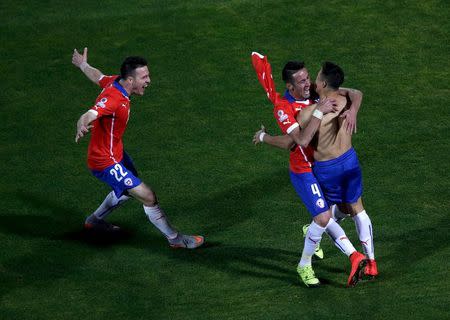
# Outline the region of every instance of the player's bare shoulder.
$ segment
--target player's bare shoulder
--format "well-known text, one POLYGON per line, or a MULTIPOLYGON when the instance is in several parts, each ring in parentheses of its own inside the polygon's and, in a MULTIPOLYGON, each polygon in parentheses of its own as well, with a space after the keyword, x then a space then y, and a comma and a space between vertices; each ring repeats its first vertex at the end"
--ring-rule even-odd
POLYGON ((340 96, 342 95, 338 95, 332 98, 336 101, 337 108, 336 111, 328 113, 329 114, 324 115, 323 119, 322 120, 322 126, 329 122, 336 121, 334 120, 339 120, 339 116, 346 110, 349 108, 349 104, 346 97, 340 96))

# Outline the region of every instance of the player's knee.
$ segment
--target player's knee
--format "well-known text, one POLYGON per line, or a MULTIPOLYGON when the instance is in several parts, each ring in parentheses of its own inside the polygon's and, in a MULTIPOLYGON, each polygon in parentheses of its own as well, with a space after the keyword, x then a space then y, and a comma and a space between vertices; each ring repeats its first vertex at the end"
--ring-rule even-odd
POLYGON ((146 206, 152 207, 156 205, 157 203, 157 199, 156 195, 152 190, 148 190, 148 191, 145 196, 143 200, 143 204, 146 206))
POLYGON ((331 215, 330 210, 327 211, 322 213, 318 215, 313 218, 314 222, 323 228, 325 228, 328 224, 331 217, 331 215))
POLYGON ((350 214, 352 217, 356 216, 356 215, 364 210, 364 207, 359 203, 353 203, 355 204, 350 204, 349 207, 350 214))

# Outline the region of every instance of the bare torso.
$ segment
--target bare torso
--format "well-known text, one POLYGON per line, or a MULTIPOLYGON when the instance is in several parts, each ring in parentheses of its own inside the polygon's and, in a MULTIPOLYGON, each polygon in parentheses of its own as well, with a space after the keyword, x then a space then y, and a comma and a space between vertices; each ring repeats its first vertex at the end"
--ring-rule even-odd
MULTIPOLYGON (((346 121, 339 117, 347 106, 347 99, 344 97, 336 93, 327 97, 336 100, 338 107, 337 111, 324 115, 320 127, 317 132, 313 144, 315 150, 314 153, 314 159, 317 161, 324 161, 334 159, 340 156, 346 152, 352 147, 351 142, 351 134, 347 133, 343 124, 346 121)), ((309 121, 315 108, 315 104, 299 113, 297 119, 301 126, 301 127, 305 127, 309 121)))

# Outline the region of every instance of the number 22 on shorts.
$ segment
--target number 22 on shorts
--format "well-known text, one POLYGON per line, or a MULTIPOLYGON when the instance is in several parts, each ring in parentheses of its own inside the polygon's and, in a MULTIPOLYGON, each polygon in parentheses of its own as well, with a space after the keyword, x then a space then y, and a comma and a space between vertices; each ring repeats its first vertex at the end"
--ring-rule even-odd
POLYGON ((128 176, 128 172, 124 171, 123 167, 118 163, 113 167, 115 168, 110 169, 110 174, 114 176, 117 181, 120 182, 127 174, 128 176), (120 177, 119 175, 120 173, 120 177))

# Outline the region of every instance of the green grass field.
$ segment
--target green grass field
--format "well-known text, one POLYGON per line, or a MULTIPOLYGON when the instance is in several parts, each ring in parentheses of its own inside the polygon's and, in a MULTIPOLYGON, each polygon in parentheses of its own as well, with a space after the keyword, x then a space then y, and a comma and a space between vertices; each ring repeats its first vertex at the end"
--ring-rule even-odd
MULTIPOLYGON (((0 4, 1 63, 1 150, 2 170, 0 224, 0 319, 415 319, 450 319, 449 235, 450 185, 450 93, 448 81, 450 66, 450 8, 447 1, 199 1, 70 1, 24 1, 0 4), (271 133, 279 132, 269 104, 252 68, 250 54, 254 50, 269 55, 278 89, 282 91, 281 68, 288 59, 304 59, 314 79, 322 60, 338 62, 346 72, 346 87, 358 88, 365 93, 354 142, 363 168, 366 210, 372 218, 380 276, 375 282, 363 283, 352 289, 345 288, 349 264, 346 257, 337 251, 326 236, 322 243, 327 258, 313 265, 325 285, 312 291, 300 284, 295 269, 303 243, 301 227, 310 217, 289 183, 287 152, 251 144, 252 135, 263 122, 271 133), (103 199, 109 189, 91 176, 85 165, 88 138, 74 144, 76 119, 91 106, 99 91, 71 63, 72 50, 89 47, 89 62, 106 73, 115 73, 126 55, 143 55, 149 60, 153 84, 144 97, 133 99, 132 114, 124 141, 144 180, 154 188, 167 215, 181 231, 204 234, 209 245, 196 251, 173 250, 147 220, 140 204, 131 200, 109 218, 127 230, 121 238, 91 239, 81 231, 84 219, 103 199)), ((352 221, 342 223, 352 241, 357 244, 356 230, 352 221)))

